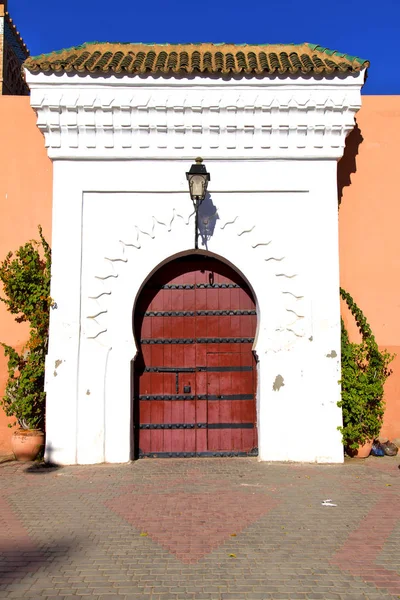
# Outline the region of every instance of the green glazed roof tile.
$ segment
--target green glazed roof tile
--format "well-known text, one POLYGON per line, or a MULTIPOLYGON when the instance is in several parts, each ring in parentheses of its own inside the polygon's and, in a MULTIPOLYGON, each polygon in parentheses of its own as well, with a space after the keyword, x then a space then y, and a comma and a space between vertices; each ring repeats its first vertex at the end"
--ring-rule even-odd
POLYGON ((29 58, 24 63, 25 68, 32 72, 60 72, 137 74, 154 73, 176 73, 251 74, 255 75, 308 73, 329 74, 337 72, 355 72, 369 68, 369 61, 353 56, 330 50, 321 46, 309 43, 297 44, 265 44, 261 45, 200 43, 196 44, 161 44, 90 42, 79 46, 29 58))

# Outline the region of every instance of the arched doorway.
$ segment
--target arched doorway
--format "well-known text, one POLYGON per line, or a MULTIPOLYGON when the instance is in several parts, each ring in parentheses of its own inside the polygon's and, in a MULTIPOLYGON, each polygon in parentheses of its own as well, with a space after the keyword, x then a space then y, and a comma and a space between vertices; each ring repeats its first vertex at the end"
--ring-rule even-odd
POLYGON ((198 253, 173 260, 156 271, 144 287, 137 301, 134 318, 134 329, 139 350, 135 363, 133 410, 135 453, 137 457, 241 456, 257 455, 256 386, 256 365, 252 349, 257 323, 255 302, 251 291, 243 279, 235 270, 213 257, 198 253))

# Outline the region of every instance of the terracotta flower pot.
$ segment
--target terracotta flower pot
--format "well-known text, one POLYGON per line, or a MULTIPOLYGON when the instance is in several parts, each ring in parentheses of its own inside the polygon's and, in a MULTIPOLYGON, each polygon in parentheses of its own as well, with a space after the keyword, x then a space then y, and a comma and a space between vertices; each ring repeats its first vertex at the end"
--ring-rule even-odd
POLYGON ((17 460, 25 462, 35 460, 40 450, 44 444, 44 433, 39 430, 30 430, 18 429, 13 433, 12 440, 12 449, 17 460))
POLYGON ((373 443, 373 440, 371 440, 362 445, 360 445, 355 455, 356 458, 366 458, 370 455, 373 443))

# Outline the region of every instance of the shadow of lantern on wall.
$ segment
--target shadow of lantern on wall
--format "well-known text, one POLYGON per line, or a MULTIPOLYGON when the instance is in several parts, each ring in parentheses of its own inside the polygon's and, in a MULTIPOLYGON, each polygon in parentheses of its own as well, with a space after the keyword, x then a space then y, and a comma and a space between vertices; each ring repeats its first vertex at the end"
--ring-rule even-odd
POLYGON ((203 246, 208 250, 208 241, 212 238, 216 226, 216 222, 219 218, 217 208, 214 204, 211 195, 207 191, 206 197, 199 207, 198 214, 198 230, 201 240, 203 246))
POLYGON ((210 180, 210 175, 203 164, 203 158, 198 157, 193 165, 192 163, 190 170, 185 174, 189 184, 189 189, 191 200, 192 200, 195 212, 195 233, 194 248, 198 250, 199 222, 199 209, 201 205, 206 197, 208 183, 210 180))

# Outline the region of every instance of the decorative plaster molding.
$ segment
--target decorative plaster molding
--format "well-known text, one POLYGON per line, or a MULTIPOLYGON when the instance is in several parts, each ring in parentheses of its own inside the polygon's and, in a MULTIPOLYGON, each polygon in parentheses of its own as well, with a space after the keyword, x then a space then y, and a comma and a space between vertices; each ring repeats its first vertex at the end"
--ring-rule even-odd
MULTIPOLYGON (((134 228, 135 244, 119 240, 120 252, 117 245, 113 244, 114 257, 109 259, 110 251, 104 258, 105 271, 94 275, 94 279, 107 285, 107 289, 98 291, 98 284, 93 283, 93 289, 87 297, 86 307, 84 314, 83 335, 89 340, 94 340, 101 345, 108 348, 111 342, 108 336, 109 330, 108 320, 109 304, 112 300, 113 288, 113 282, 117 279, 119 274, 114 270, 118 263, 119 268, 125 269, 125 265, 131 263, 133 269, 135 264, 132 255, 127 255, 126 250, 144 250, 143 245, 147 239, 155 239, 156 235, 171 232, 173 225, 179 218, 183 220, 186 226, 192 225, 194 212, 187 218, 180 215, 173 208, 171 221, 167 224, 152 216, 152 228, 148 232, 135 224, 134 228), (110 274, 107 264, 114 269, 110 274)), ((273 265, 278 263, 280 270, 286 257, 277 258, 270 254, 266 257, 259 254, 273 241, 262 242, 257 240, 251 239, 242 242, 250 245, 252 253, 255 253, 255 259, 260 261, 260 277, 264 277, 262 269, 268 269, 266 275, 274 276, 282 281, 278 286, 278 292, 282 297, 282 319, 281 326, 272 332, 267 332, 267 343, 263 350, 265 352, 281 352, 290 349, 297 340, 307 335, 302 322, 305 317, 304 296, 298 294, 297 285, 291 281, 298 275, 290 273, 275 273, 273 265), (291 290, 287 286, 297 286, 291 290)), ((251 233, 257 235, 257 226, 255 225, 249 229, 241 229, 240 224, 240 217, 223 222, 218 229, 224 231, 228 225, 239 224, 235 234, 240 238, 245 233, 251 233)))
POLYGON ((131 159, 190 159, 200 152, 206 159, 338 158, 342 156, 346 136, 354 126, 354 116, 361 106, 360 90, 363 83, 364 73, 352 77, 259 79, 235 80, 208 80, 205 86, 204 78, 184 79, 123 78, 69 77, 34 75, 27 71, 26 76, 31 88, 31 104, 38 116, 37 126, 44 134, 49 155, 53 159, 61 158, 104 159, 122 158, 131 159))

